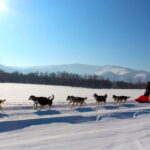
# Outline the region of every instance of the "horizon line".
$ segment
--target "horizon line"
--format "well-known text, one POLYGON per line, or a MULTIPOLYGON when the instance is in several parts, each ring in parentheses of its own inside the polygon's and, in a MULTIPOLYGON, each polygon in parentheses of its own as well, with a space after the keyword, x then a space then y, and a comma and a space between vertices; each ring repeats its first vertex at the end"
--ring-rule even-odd
POLYGON ((132 70, 136 71, 140 71, 149 72, 150 74, 150 71, 145 70, 141 69, 137 69, 130 67, 123 66, 113 65, 108 64, 102 65, 91 64, 81 63, 72 63, 68 64, 70 63, 66 64, 53 64, 49 65, 51 64, 47 65, 35 65, 31 66, 33 65, 29 66, 16 66, 6 65, 2 63, 0 63, 0 65, 6 67, 10 67, 14 68, 23 69, 35 67, 41 67, 56 66, 71 65, 83 65, 92 66, 101 67, 108 66, 119 67, 132 70))

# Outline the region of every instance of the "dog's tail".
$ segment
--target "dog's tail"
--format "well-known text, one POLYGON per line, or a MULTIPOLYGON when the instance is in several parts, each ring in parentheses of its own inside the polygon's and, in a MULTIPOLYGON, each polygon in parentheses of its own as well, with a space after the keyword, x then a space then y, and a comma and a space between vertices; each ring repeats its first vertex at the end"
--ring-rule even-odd
POLYGON ((129 96, 126 98, 129 99, 131 97, 129 96))
POLYGON ((50 96, 47 98, 52 101, 53 99, 54 101, 54 95, 50 96))

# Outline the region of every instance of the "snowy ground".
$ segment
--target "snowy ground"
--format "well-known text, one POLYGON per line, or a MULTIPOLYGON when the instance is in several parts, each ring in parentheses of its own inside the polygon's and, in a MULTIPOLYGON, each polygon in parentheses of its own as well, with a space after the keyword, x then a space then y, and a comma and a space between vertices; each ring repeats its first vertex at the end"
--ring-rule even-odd
POLYGON ((0 149, 5 150, 50 150, 85 150, 89 149, 96 150, 149 150, 150 144, 150 104, 140 104, 129 101, 124 105, 120 106, 113 104, 112 95, 124 95, 131 96, 130 100, 134 99, 140 95, 143 94, 144 90, 122 90, 114 89, 116 90, 104 89, 90 89, 66 87, 38 85, 18 84, 0 84, 0 99, 6 98, 7 100, 4 106, 4 110, 0 112, 0 149), (53 110, 47 110, 37 111, 33 109, 33 102, 28 100, 28 99, 31 94, 38 96, 48 96, 55 95, 53 110), (88 97, 85 107, 80 108, 69 108, 65 98, 69 95, 88 97), (98 108, 95 103, 93 96, 94 93, 101 94, 108 94, 107 104, 98 108))

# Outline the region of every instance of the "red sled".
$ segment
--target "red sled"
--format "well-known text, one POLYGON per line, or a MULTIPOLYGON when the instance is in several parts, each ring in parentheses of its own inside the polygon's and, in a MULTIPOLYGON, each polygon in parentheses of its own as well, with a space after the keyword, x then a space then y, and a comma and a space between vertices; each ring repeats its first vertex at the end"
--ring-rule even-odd
POLYGON ((142 95, 140 96, 136 99, 135 100, 136 102, 143 103, 149 103, 150 101, 149 100, 149 96, 142 95))

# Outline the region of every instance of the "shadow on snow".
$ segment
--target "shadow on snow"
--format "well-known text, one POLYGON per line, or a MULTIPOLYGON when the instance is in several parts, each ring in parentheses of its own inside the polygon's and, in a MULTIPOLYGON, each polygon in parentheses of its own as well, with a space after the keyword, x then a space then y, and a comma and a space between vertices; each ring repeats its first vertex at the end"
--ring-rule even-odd
POLYGON ((143 109, 145 110, 137 111, 123 112, 117 112, 101 115, 99 115, 97 120, 102 120, 107 118, 111 118, 124 119, 133 119, 140 115, 149 114, 150 114, 150 109, 143 109))
POLYGON ((0 118, 8 117, 8 115, 3 113, 0 113, 0 118))
POLYGON ((47 110, 45 111, 39 111, 35 112, 35 114, 40 115, 57 115, 61 114, 59 111, 55 110, 47 110))
POLYGON ((41 125, 45 124, 58 123, 66 123, 75 124, 82 123, 90 121, 92 121, 96 120, 96 116, 85 117, 79 116, 66 116, 64 117, 60 117, 48 118, 32 119, 23 120, 9 121, 0 122, 0 133, 5 132, 11 131, 15 130, 20 129, 34 125, 41 125))
MULTIPOLYGON (((83 123, 91 121, 95 121, 97 120, 97 116, 64 116, 62 117, 46 118, 34 119, 20 120, 12 121, 8 121, 0 122, 0 132, 6 132, 15 130, 20 129, 34 125, 41 125, 55 123, 67 123, 74 124, 83 123)), ((138 112, 134 111, 128 112, 117 112, 106 114, 103 115, 103 114, 99 116, 98 120, 100 121, 106 118, 110 118, 125 119, 133 119, 140 115, 149 114, 150 114, 150 109, 146 109, 138 112)), ((37 112, 39 113, 43 113, 38 115, 45 115, 44 113, 49 113, 49 111, 42 111, 44 112, 37 112)))
POLYGON ((74 110, 81 112, 90 112, 95 111, 95 109, 88 107, 84 107, 86 108, 77 108, 74 110))

